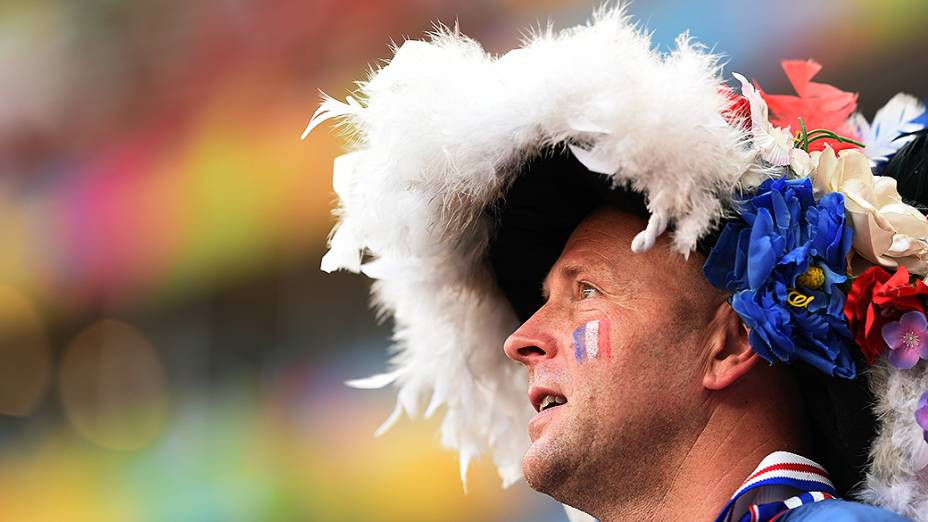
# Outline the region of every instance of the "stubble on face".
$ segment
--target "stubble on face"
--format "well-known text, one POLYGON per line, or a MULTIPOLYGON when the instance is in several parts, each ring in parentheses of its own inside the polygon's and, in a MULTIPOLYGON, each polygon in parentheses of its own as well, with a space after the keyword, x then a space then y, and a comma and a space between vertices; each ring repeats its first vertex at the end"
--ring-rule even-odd
POLYGON ((698 432, 699 418, 683 413, 694 409, 702 388, 696 385, 693 347, 704 311, 681 303, 678 291, 692 292, 691 288, 674 289, 674 278, 702 274, 657 248, 645 254, 632 254, 627 248, 643 221, 616 211, 598 211, 578 227, 548 278, 556 277, 559 264, 595 263, 611 267, 612 275, 592 272, 605 291, 595 304, 560 302, 558 294, 572 285, 552 283, 552 294, 532 328, 549 329, 558 342, 558 356, 528 366, 530 383, 557 380, 569 402, 552 413, 523 459, 523 471, 529 486, 564 502, 587 510, 609 496, 611 502, 621 501, 620 497, 642 495, 660 485, 667 472, 658 464, 687 445, 690 434, 698 432), (611 325, 611 357, 579 361, 571 353, 570 337, 577 323, 597 317, 611 325), (689 351, 689 358, 675 352, 689 351))
POLYGON ((687 385, 680 376, 662 376, 670 361, 641 352, 654 345, 666 345, 675 341, 662 334, 643 339, 637 336, 621 339, 615 347, 617 360, 586 362, 584 368, 575 367, 564 373, 572 384, 567 387, 568 403, 555 422, 549 422, 523 458, 523 470, 528 484, 534 489, 574 506, 592 506, 607 498, 617 501, 637 488, 646 489, 660 481, 659 467, 652 467, 662 456, 673 452, 686 438, 686 433, 697 431, 679 412, 690 399, 687 385))

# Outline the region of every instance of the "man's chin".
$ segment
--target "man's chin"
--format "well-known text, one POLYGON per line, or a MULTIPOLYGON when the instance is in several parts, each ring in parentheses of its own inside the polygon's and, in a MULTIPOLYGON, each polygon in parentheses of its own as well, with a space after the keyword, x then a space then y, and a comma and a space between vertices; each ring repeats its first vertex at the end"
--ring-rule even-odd
POLYGON ((571 469, 566 449, 562 441, 549 439, 543 436, 534 442, 523 457, 522 464, 523 474, 528 485, 533 489, 556 498, 557 491, 561 489, 570 474, 571 469))

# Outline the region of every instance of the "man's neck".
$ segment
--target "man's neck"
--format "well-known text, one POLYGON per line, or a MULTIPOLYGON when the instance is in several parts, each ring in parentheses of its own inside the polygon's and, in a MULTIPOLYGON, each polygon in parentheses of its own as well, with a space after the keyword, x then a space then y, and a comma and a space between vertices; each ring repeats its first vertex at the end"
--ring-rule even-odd
POLYGON ((783 422, 783 413, 776 405, 775 397, 769 397, 769 402, 761 401, 764 406, 747 410, 739 407, 723 406, 714 409, 704 428, 687 450, 660 464, 674 470, 657 490, 619 504, 603 504, 595 514, 601 522, 635 520, 661 520, 712 521, 762 459, 774 451, 783 450, 802 454, 805 450, 802 434, 805 427, 800 423, 783 422))

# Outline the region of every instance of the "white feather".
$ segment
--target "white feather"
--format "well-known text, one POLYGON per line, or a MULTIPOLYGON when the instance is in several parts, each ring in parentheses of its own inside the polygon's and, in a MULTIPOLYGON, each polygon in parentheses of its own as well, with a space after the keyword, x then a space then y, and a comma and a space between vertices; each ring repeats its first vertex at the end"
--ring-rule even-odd
POLYGON ((748 100, 750 106, 752 143, 763 159, 774 166, 784 166, 789 164, 793 144, 789 128, 774 128, 769 121, 769 110, 766 102, 760 94, 744 76, 738 73, 732 74, 740 82, 743 97, 748 100))
POLYGON ((565 504, 564 508, 569 522, 596 522, 596 518, 584 512, 572 507, 565 504))
POLYGON ((402 413, 402 407, 400 403, 397 403, 389 416, 376 430, 373 437, 379 437, 387 431, 397 422, 399 418, 402 413))
POLYGON ((877 435, 872 445, 869 456, 871 462, 865 483, 858 494, 861 499, 909 517, 916 522, 928 522, 928 475, 925 468, 925 453, 928 448, 921 429, 915 421, 915 412, 919 398, 928 388, 928 364, 923 361, 911 369, 902 370, 891 367, 883 356, 869 372, 870 386, 876 398, 874 409, 879 419, 877 435))
POLYGON ((394 382, 400 373, 395 372, 381 373, 364 378, 356 379, 345 381, 345 385, 358 389, 377 389, 382 388, 394 382))
POLYGON ((921 130, 925 125, 911 121, 925 112, 925 106, 916 98, 908 94, 900 93, 889 100, 886 105, 876 112, 873 122, 869 123, 861 114, 856 113, 850 118, 849 123, 865 144, 864 154, 870 159, 873 166, 886 160, 914 137, 908 137, 897 139, 900 135, 921 130))
POLYGON ((329 245, 330 249, 323 257, 320 264, 321 270, 327 273, 342 269, 357 273, 361 270, 361 247, 355 234, 353 233, 351 223, 347 222, 341 222, 333 232, 329 245))
POLYGON ((357 101, 349 95, 347 98, 347 104, 331 98, 326 97, 321 105, 317 108, 301 136, 301 140, 305 140, 314 128, 321 123, 330 119, 340 117, 357 112, 363 109, 357 101))
POLYGON ((592 172, 601 174, 612 175, 618 170, 620 163, 618 159, 608 154, 595 149, 591 150, 587 150, 575 145, 571 144, 569 148, 577 160, 592 172))

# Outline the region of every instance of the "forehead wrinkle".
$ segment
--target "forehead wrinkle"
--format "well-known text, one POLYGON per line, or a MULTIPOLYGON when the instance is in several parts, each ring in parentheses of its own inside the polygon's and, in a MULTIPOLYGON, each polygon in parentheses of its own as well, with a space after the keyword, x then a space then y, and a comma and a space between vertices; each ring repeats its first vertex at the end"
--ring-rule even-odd
POLYGON ((614 275, 619 275, 622 271, 633 270, 635 265, 640 265, 645 261, 643 255, 632 252, 626 240, 610 234, 602 233, 609 238, 592 237, 583 239, 583 244, 576 247, 568 256, 568 265, 577 266, 590 270, 597 268, 614 275), (577 260, 572 260, 573 257, 581 257, 577 260))
POLYGON ((550 295, 550 289, 551 279, 555 277, 571 280, 577 277, 580 273, 589 272, 595 275, 599 274, 609 278, 612 288, 616 294, 628 297, 634 297, 640 287, 639 281, 635 278, 626 277, 623 273, 635 268, 622 266, 621 259, 613 261, 610 257, 596 250, 586 248, 570 253, 566 261, 562 258, 547 276, 542 287, 543 296, 547 300, 550 295), (576 256, 582 259, 571 259, 576 256))
POLYGON ((614 227, 614 223, 593 228, 584 228, 583 222, 568 240, 562 251, 561 256, 543 280, 541 291, 546 302, 550 296, 550 287, 552 278, 557 277, 574 278, 580 272, 587 270, 592 271, 596 269, 611 276, 624 293, 628 293, 628 289, 640 288, 637 278, 622 277, 622 272, 635 270, 635 265, 640 265, 647 261, 640 258, 632 260, 631 256, 642 256, 631 251, 631 237, 614 227))
POLYGON ((624 235, 617 234, 610 226, 609 228, 600 228, 593 230, 584 230, 578 235, 571 237, 568 242, 567 247, 579 241, 586 243, 592 242, 601 244, 611 250, 619 250, 621 255, 631 254, 631 238, 624 235))

